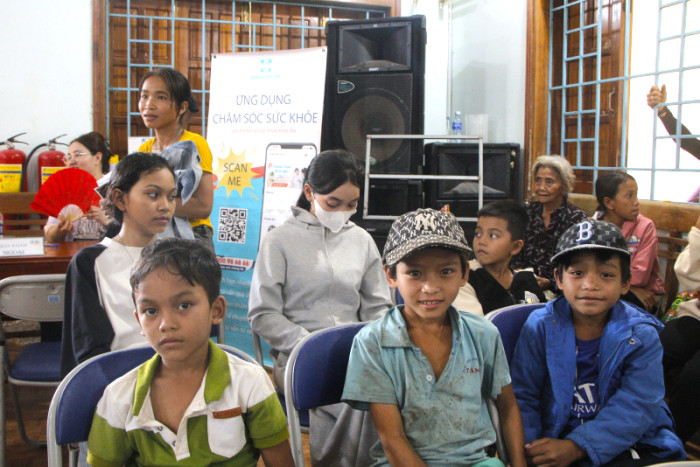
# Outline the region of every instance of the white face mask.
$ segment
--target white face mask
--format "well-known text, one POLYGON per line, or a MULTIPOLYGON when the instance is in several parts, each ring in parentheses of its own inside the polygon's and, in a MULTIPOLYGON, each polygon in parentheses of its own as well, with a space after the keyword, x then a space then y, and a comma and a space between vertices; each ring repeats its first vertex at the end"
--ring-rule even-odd
POLYGON ((343 226, 358 209, 354 209, 351 211, 326 211, 319 205, 318 201, 314 198, 314 204, 315 214, 321 224, 330 230, 334 233, 338 233, 342 228, 343 226))

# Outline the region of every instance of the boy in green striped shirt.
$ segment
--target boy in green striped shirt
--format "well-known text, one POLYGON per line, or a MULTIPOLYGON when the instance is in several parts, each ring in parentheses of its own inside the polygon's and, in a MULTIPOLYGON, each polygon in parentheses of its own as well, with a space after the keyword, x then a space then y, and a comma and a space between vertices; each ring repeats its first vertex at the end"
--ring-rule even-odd
POLYGON ((135 315, 144 334, 157 353, 152 359, 108 385, 97 407, 88 441, 88 463, 93 466, 150 465, 198 465, 255 466, 261 454, 266 466, 293 466, 286 419, 269 377, 261 367, 242 360, 221 350, 209 338, 211 326, 222 322, 226 312, 225 298, 219 294, 221 270, 214 254, 196 241, 168 238, 146 247, 131 273, 131 285, 136 306, 135 315))

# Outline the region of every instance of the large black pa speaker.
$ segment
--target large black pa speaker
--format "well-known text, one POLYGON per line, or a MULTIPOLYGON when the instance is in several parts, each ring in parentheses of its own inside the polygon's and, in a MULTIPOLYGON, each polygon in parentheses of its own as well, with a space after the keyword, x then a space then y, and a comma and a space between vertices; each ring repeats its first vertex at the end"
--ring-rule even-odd
MULTIPOLYGON (((520 163, 520 146, 516 143, 485 143, 483 146, 484 204, 500 199, 510 198, 522 203, 520 163)), ((435 175, 478 175, 478 143, 432 143, 425 146, 425 162, 424 173, 435 175)), ((431 180, 426 183, 426 207, 438 209, 449 203, 451 213, 458 217, 476 217, 478 210, 478 182, 453 180, 439 181, 431 180)))
MULTIPOLYGON (((424 126, 424 91, 426 29, 424 16, 413 16, 351 21, 331 21, 326 24, 327 47, 327 72, 321 144, 323 150, 339 148, 347 149, 364 163, 366 150, 366 135, 371 134, 422 134, 424 126)), ((422 140, 373 140, 371 173, 415 174, 422 161, 422 140)))

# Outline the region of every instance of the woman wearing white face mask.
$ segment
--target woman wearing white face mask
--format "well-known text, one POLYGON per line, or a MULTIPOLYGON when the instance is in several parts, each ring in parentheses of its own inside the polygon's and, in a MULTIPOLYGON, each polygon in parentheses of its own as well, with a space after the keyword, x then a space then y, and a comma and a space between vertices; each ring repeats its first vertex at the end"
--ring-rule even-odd
MULTIPOLYGON (((274 364, 273 374, 277 387, 282 390, 284 372, 288 357, 295 345, 307 335, 316 330, 352 323, 377 319, 391 307, 390 291, 383 272, 380 255, 374 241, 366 231, 348 220, 357 208, 363 169, 349 152, 330 149, 319 154, 309 164, 300 198, 292 209, 292 216, 285 223, 268 233, 260 246, 251 284, 248 316, 252 329, 271 345, 274 364)), ((370 464, 369 449, 377 438, 370 418, 342 403, 312 411, 310 437, 312 463, 316 465, 350 466, 370 464)))

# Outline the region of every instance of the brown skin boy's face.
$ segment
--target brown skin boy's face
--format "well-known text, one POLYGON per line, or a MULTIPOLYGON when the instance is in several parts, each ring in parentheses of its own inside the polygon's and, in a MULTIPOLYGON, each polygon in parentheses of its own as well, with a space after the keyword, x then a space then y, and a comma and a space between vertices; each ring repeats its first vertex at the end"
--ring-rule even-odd
POLYGON ((570 304, 575 318, 600 318, 606 315, 622 295, 626 294, 630 288, 630 281, 623 282, 619 257, 614 255, 605 262, 599 262, 594 253, 588 252, 582 252, 575 255, 569 267, 565 268, 560 277, 558 271, 554 273, 557 284, 570 304))
POLYGON ((171 273, 164 268, 159 268, 147 275, 139 284, 134 293, 136 308, 135 314, 141 326, 142 331, 152 346, 161 356, 164 365, 170 364, 191 367, 196 367, 207 360, 209 338, 212 325, 220 323, 225 315, 225 299, 220 295, 211 305, 204 288, 198 284, 193 285, 180 276, 171 273))
POLYGON ((522 248, 523 244, 522 240, 513 241, 510 233, 508 229, 508 220, 490 216, 483 216, 478 218, 477 224, 473 241, 473 247, 476 258, 482 266, 505 262, 509 262, 512 256, 516 255, 522 248))
POLYGON ((416 252, 397 264, 396 269, 396 278, 392 278, 387 268, 385 268, 387 279, 391 288, 398 288, 405 302, 404 313, 407 319, 413 318, 439 322, 444 319, 449 307, 455 299, 461 287, 466 283, 468 276, 468 267, 463 275, 459 253, 452 250, 441 248, 430 248, 416 252))

